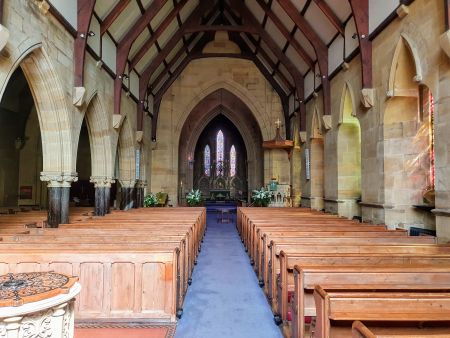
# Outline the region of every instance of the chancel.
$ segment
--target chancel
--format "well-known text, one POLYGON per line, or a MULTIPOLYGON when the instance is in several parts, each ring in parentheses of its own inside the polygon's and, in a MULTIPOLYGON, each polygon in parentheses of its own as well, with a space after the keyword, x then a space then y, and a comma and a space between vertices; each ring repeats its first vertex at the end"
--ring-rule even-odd
POLYGON ((0 337, 136 337, 219 338, 332 337, 450 337, 450 8, 449 0, 0 0, 0 337))

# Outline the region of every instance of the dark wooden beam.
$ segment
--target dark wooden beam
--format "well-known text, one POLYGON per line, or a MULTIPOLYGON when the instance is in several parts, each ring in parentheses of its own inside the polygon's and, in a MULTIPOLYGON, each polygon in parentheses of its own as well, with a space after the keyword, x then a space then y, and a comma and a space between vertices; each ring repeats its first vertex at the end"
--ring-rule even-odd
POLYGON ((248 25, 241 25, 237 26, 229 25, 195 25, 190 27, 185 30, 185 34, 188 34, 196 32, 224 31, 231 32, 246 32, 252 34, 257 34, 257 30, 252 26, 248 25))
POLYGON ((132 59, 131 61, 130 68, 134 68, 137 64, 153 45, 161 35, 168 27, 177 16, 180 11, 184 7, 188 0, 181 0, 171 11, 166 18, 165 18, 154 32, 154 33, 142 46, 132 59))
POLYGON ((84 74, 85 54, 87 42, 89 28, 96 0, 77 0, 77 34, 74 43, 74 87, 83 87, 84 81, 84 74))
POLYGON ((114 82, 114 114, 120 114, 120 109, 122 89, 122 78, 125 70, 129 52, 133 43, 142 32, 146 28, 150 22, 164 6, 168 0, 154 0, 144 13, 142 15, 127 32, 118 45, 116 59, 116 78, 114 82))
POLYGON ((310 68, 314 68, 314 62, 303 48, 291 34, 282 22, 268 6, 264 0, 257 0, 258 3, 279 30, 296 51, 298 54, 305 62, 310 68))
POLYGON ((361 60, 362 65, 361 69, 362 73, 362 88, 372 88, 373 84, 372 63, 372 43, 369 37, 369 0, 349 0, 352 10, 356 26, 360 48, 361 60))
POLYGON ((0 0, 0 24, 3 24, 4 22, 3 16, 4 10, 4 0, 0 0))
MULTIPOLYGON (((316 54, 319 67, 322 85, 324 113, 324 115, 331 115, 331 100, 330 85, 328 77, 328 49, 325 44, 307 21, 298 11, 291 1, 292 0, 277 0, 283 9, 294 22, 312 45, 316 54)), ((299 99, 303 101, 303 96, 299 99)))
POLYGON ((444 13, 445 17, 445 24, 446 30, 449 30, 450 28, 450 0, 444 0, 445 9, 444 13))
POLYGON ((130 2, 132 0, 120 0, 116 5, 111 11, 105 18, 102 22, 100 27, 101 37, 107 31, 112 24, 114 22, 127 6, 130 2))
POLYGON ((316 4, 321 10, 340 34, 343 36, 345 35, 344 25, 343 24, 334 12, 324 0, 313 0, 316 4))

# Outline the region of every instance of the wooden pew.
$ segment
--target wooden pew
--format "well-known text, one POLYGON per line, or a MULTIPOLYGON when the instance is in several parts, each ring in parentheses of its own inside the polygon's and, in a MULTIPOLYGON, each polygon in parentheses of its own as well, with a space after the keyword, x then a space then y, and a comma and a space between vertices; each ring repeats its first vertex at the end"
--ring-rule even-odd
MULTIPOLYGON (((325 290, 320 286, 316 286, 314 293, 314 298, 317 311, 316 324, 313 335, 314 338, 328 338, 351 337, 351 327, 338 327, 334 331, 332 321, 337 322, 352 321, 356 320, 365 321, 376 321, 380 323, 387 322, 442 322, 442 326, 449 331, 445 331, 450 334, 449 324, 450 322, 450 293, 442 292, 413 292, 409 291, 401 292, 396 291, 392 292, 385 291, 381 292, 373 292, 352 290, 350 291, 333 291, 325 290)), ((391 326, 390 331, 397 330, 391 326)))
MULTIPOLYGON (((348 263, 344 266, 315 265, 311 266, 305 265, 300 266, 296 265, 294 269, 294 287, 292 291, 294 295, 290 305, 292 320, 290 328, 285 316, 283 324, 287 326, 286 330, 293 338, 305 337, 305 316, 316 316, 316 310, 312 294, 316 285, 320 285, 326 288, 337 290, 348 290, 352 288, 368 290, 422 290, 426 289, 431 291, 450 290, 450 260, 445 265, 440 262, 433 264, 432 259, 427 265, 393 264, 373 264, 369 266, 361 265, 357 260, 353 266, 348 263)), ((282 310, 287 316, 288 308, 282 310)))
POLYGON ((375 327, 371 326, 370 328, 366 326, 360 321, 355 321, 352 325, 352 338, 446 338, 450 337, 450 328, 434 327, 427 327, 419 326, 415 328, 409 327, 398 327, 393 330, 392 327, 375 327))

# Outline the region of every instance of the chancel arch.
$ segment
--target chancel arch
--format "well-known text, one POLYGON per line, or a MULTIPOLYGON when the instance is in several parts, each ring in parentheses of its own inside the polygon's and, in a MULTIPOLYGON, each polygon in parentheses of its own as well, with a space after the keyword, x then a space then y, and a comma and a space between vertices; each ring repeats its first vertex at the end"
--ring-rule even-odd
POLYGON ((360 216, 360 209, 358 203, 361 199, 361 130, 359 121, 356 115, 356 108, 354 104, 354 96, 350 86, 347 82, 344 86, 341 99, 341 107, 338 131, 337 148, 338 160, 337 158, 338 171, 337 175, 338 181, 338 206, 340 215, 352 218, 356 216, 360 216))
MULTIPOLYGON (((241 155, 245 155, 247 166, 242 172, 244 176, 239 178, 241 185, 245 185, 244 181, 248 179, 248 185, 242 192, 246 191, 248 198, 248 192, 263 186, 263 168, 262 161, 258 161, 258 156, 262 156, 262 139, 261 132, 256 121, 248 107, 241 100, 225 89, 220 89, 200 101, 190 114, 188 121, 183 127, 180 137, 179 158, 179 185, 178 198, 182 198, 186 192, 195 187, 205 186, 205 177, 199 177, 197 183, 195 180, 194 171, 204 171, 204 149, 208 144, 211 154, 211 164, 214 164, 217 142, 217 137, 220 130, 219 124, 228 125, 234 132, 233 140, 242 138, 241 155), (212 128, 211 135, 205 138, 205 143, 199 143, 202 133, 216 120, 216 129, 212 128), (198 144, 198 152, 196 150, 198 144)), ((232 144, 227 142, 225 137, 224 157, 229 161, 229 156, 232 144)), ((217 165, 210 169, 210 176, 214 175, 217 165)), ((223 177, 216 177, 219 184, 223 177)), ((245 160, 241 160, 241 166, 244 165, 245 160)), ((234 180, 235 185, 239 180, 234 180)))

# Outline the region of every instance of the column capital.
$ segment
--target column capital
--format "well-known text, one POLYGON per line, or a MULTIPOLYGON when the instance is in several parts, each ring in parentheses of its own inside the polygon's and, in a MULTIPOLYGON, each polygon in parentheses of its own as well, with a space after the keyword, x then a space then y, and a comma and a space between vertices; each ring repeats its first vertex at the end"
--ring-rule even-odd
POLYGON ((70 187, 72 182, 76 182, 78 179, 77 173, 72 173, 50 172, 41 172, 40 176, 40 180, 48 182, 48 187, 52 188, 57 187, 70 187))
POLYGON ((136 182, 136 180, 120 180, 119 178, 119 181, 122 187, 125 188, 135 188, 136 182))
POLYGON ((92 176, 90 178, 90 182, 93 183, 95 188, 100 188, 104 187, 106 188, 110 188, 112 184, 116 182, 115 179, 114 179, 110 177, 92 176))
POLYGON ((137 188, 143 188, 147 187, 148 183, 147 185, 147 181, 143 180, 137 180, 136 185, 137 188))

